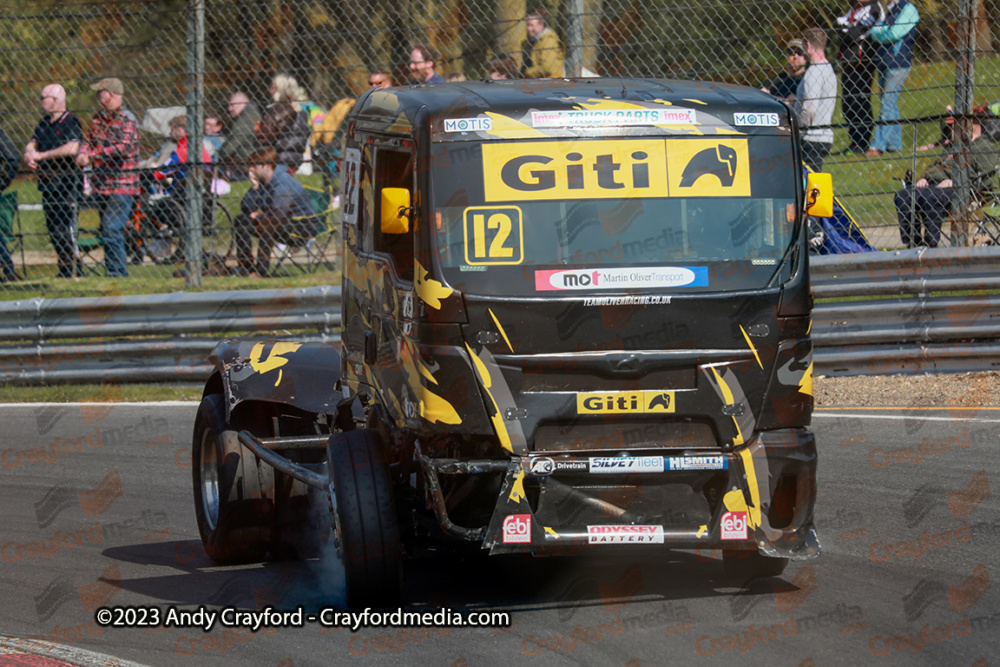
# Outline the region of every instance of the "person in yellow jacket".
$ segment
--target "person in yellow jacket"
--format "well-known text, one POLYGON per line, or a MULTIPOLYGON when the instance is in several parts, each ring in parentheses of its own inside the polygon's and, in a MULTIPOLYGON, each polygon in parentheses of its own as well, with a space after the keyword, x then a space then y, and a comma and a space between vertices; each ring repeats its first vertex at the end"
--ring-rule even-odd
POLYGON ((522 42, 522 56, 521 77, 526 78, 551 78, 564 76, 564 53, 558 35, 547 26, 543 17, 539 12, 529 12, 526 17, 527 38, 522 42))

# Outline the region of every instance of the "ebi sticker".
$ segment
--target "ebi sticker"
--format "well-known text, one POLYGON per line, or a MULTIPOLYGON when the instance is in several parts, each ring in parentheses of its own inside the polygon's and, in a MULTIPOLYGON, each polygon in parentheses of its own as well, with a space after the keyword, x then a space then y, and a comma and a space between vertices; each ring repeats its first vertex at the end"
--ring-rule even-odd
POLYGON ((645 267, 641 268, 550 270, 535 270, 535 291, 591 290, 608 289, 665 288, 708 285, 708 274, 707 267, 645 267))

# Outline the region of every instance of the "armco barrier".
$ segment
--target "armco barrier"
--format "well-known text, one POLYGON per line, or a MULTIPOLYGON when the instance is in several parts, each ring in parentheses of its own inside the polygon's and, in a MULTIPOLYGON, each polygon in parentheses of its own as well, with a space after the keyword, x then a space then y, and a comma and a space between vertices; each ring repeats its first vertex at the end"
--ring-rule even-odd
MULTIPOLYGON (((326 286, 283 290, 108 296, 92 299, 34 299, 0 303, 0 340, 12 344, 0 346, 0 383, 23 385, 92 382, 202 381, 212 369, 206 356, 219 339, 236 335, 256 337, 289 337, 336 342, 340 325, 340 286, 326 286)), ((810 258, 813 293, 818 302, 813 312, 814 368, 817 375, 842 375, 973 371, 1000 369, 1000 294, 970 292, 1000 289, 1000 248, 957 248, 933 250, 912 250, 810 258)))
POLYGON ((818 302, 812 314, 816 374, 839 375, 985 371, 1000 368, 1000 295, 984 292, 1000 290, 1000 249, 992 247, 905 250, 851 255, 813 257, 810 261, 813 294, 818 302), (837 301, 853 297, 865 300, 837 301))

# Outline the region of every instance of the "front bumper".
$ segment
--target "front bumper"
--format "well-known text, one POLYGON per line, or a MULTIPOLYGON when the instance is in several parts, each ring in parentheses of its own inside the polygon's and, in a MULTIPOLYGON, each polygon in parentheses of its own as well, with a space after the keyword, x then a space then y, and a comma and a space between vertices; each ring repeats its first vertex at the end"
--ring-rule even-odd
POLYGON ((593 453, 586 457, 565 455, 544 457, 532 455, 514 458, 507 464, 502 490, 481 544, 493 554, 524 553, 542 555, 570 553, 588 548, 647 548, 756 550, 767 556, 804 560, 820 555, 813 519, 816 483, 816 448, 813 434, 805 428, 760 432, 750 443, 729 453, 685 455, 679 451, 644 451, 634 456, 622 456, 622 452, 593 453))

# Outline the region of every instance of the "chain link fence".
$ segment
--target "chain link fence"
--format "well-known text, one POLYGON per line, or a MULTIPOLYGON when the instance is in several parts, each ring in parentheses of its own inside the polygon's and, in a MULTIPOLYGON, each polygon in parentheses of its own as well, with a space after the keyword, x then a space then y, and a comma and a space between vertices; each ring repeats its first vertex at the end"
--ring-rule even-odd
MULTIPOLYGON (((309 114, 309 142, 294 177, 313 191, 317 220, 308 239, 275 247, 267 279, 228 274, 237 266, 233 232, 249 182, 237 178, 223 183, 217 162, 203 181, 163 196, 170 178, 156 180, 153 169, 143 169, 142 192, 129 212, 124 235, 128 278, 108 279, 105 252, 114 252, 100 233, 96 198, 81 196, 76 212, 82 275, 60 280, 60 265, 39 192, 38 173, 24 157, 0 209, 4 235, 19 280, 0 283, 4 298, 75 296, 199 289, 219 290, 338 282, 335 160, 339 143, 338 122, 368 85, 370 72, 383 71, 398 85, 427 74, 427 65, 411 65, 413 46, 425 45, 436 59, 436 73, 449 78, 482 79, 497 69, 513 76, 530 69, 523 58, 529 13, 545 21, 549 37, 539 37, 530 60, 552 62, 567 74, 718 80, 761 87, 791 66, 785 47, 810 27, 821 27, 829 40, 826 51, 841 80, 832 124, 835 140, 823 168, 831 172, 840 201, 878 249, 902 247, 894 198, 908 169, 917 178, 946 148, 935 147, 953 112, 964 130, 969 111, 1000 99, 1000 61, 994 51, 1000 0, 915 1, 920 19, 914 32, 913 61, 898 100, 901 145, 885 146, 881 156, 867 156, 850 143, 872 138, 883 101, 877 75, 870 72, 850 101, 853 108, 871 108, 875 121, 852 135, 843 101, 845 64, 840 57, 843 18, 851 8, 847 0, 741 2, 653 0, 336 0, 246 0, 239 2, 187 0, 0 0, 0 96, 5 112, 0 123, 22 155, 43 115, 45 85, 57 83, 65 88, 67 109, 79 119, 86 138, 100 103, 90 85, 104 77, 118 77, 124 86, 124 106, 137 117, 141 159, 172 152, 170 120, 184 114, 191 146, 217 130, 202 123, 209 116, 222 124, 221 137, 208 137, 213 151, 220 138, 230 141, 240 122, 230 103, 233 92, 244 92, 250 104, 242 113, 266 115, 277 74, 289 74, 302 90, 284 85, 309 114)), ((944 223, 941 245, 982 243, 982 210, 964 224, 944 223)))

